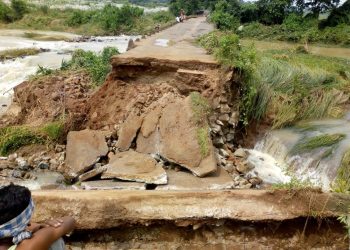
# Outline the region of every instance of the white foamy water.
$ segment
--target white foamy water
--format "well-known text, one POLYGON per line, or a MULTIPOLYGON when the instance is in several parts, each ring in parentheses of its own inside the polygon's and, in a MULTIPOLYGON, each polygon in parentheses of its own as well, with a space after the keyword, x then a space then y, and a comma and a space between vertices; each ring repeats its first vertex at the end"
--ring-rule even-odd
MULTIPOLYGON (((130 39, 134 40, 138 37, 123 36, 113 37, 94 37, 91 41, 85 42, 50 41, 37 41, 22 37, 14 31, 12 36, 10 32, 0 32, 0 51, 10 49, 28 48, 47 49, 51 52, 44 52, 37 55, 0 62, 0 115, 8 107, 8 98, 11 98, 13 92, 13 88, 25 80, 31 75, 35 74, 39 65, 47 68, 56 69, 60 67, 63 60, 69 60, 73 51, 78 49, 82 49, 87 51, 100 52, 106 47, 114 47, 118 49, 120 53, 124 53, 126 50, 130 39)), ((52 35, 49 31, 47 35, 52 35)))
MULTIPOLYGON (((349 114, 343 119, 329 119, 307 122, 301 127, 290 128, 271 131, 265 138, 256 145, 255 150, 268 155, 277 162, 277 166, 282 166, 281 171, 286 170, 294 177, 302 181, 310 182, 326 191, 331 190, 333 181, 337 179, 338 170, 341 164, 344 155, 350 148, 350 123, 349 114), (307 141, 308 139, 323 135, 333 135, 340 134, 344 135, 344 139, 334 145, 319 147, 312 150, 298 153, 293 153, 292 149, 299 143, 307 141)), ((276 165, 272 161, 269 165, 276 165)))

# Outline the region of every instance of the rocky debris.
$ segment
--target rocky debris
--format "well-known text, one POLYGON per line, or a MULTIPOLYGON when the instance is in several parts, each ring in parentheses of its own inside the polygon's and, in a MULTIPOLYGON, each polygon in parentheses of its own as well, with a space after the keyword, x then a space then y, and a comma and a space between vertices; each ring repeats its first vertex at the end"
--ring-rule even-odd
POLYGON ((245 151, 243 150, 245 149, 240 148, 238 149, 234 152, 234 156, 241 158, 247 158, 247 155, 245 151))
POLYGON ((39 126, 46 123, 55 121, 64 114, 68 118, 65 127, 67 130, 80 129, 81 123, 86 114, 86 103, 89 96, 91 85, 91 77, 86 73, 80 71, 76 72, 63 73, 60 75, 53 74, 44 78, 34 79, 29 81, 25 81, 14 88, 15 93, 12 104, 7 113, 2 116, 0 122, 1 125, 32 124, 39 126), (18 110, 14 116, 13 110, 18 110))
POLYGON ((119 139, 117 145, 116 145, 119 150, 124 151, 128 150, 130 147, 132 142, 136 136, 141 126, 142 122, 142 117, 135 115, 131 114, 126 120, 123 124, 118 134, 119 135, 119 139))
POLYGON ((82 182, 81 185, 85 190, 144 190, 146 189, 145 184, 136 182, 125 182, 113 180, 98 180, 96 181, 92 181, 82 182))
POLYGON ((207 176, 202 178, 198 178, 192 175, 191 173, 187 172, 171 170, 166 170, 168 177, 169 181, 167 185, 158 186, 155 190, 217 190, 232 189, 234 185, 232 178, 224 169, 218 168, 217 172, 211 174, 207 176))
POLYGON ((128 42, 127 51, 128 51, 136 47, 136 46, 133 40, 131 38, 128 42))
POLYGON ((102 166, 100 163, 96 163, 94 169, 93 169, 79 176, 78 180, 81 182, 85 181, 102 174, 107 170, 106 166, 102 166))
POLYGON ((159 185, 167 183, 167 176, 164 170, 151 156, 135 152, 130 150, 131 151, 117 153, 109 160, 109 164, 105 166, 107 169, 102 175, 101 179, 111 179, 116 178, 122 180, 132 181, 145 183, 150 184, 157 184, 159 185))
POLYGON ((65 174, 73 178, 77 177, 93 167, 93 166, 98 160, 102 156, 106 156, 108 153, 108 148, 105 139, 105 133, 100 131, 86 130, 80 131, 72 131, 68 133, 67 140, 67 144, 65 166, 63 170, 65 174))

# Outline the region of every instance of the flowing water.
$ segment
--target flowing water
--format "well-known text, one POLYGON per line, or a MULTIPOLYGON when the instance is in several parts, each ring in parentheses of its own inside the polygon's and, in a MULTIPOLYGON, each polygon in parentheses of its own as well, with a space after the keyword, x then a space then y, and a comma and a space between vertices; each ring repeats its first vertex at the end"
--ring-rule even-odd
MULTIPOLYGON (((122 36, 100 37, 95 37, 86 42, 51 41, 38 41, 23 37, 26 32, 18 30, 2 30, 0 33, 0 51, 11 49, 30 48, 35 48, 49 50, 49 52, 44 52, 37 55, 24 57, 0 62, 0 114, 5 111, 9 104, 13 93, 13 88, 25 80, 31 75, 35 74, 39 66, 55 69, 59 68, 63 60, 68 60, 71 58, 71 54, 74 50, 81 49, 89 51, 100 52, 106 47, 115 47, 122 53, 126 51, 129 39, 135 39, 138 37, 122 36)), ((73 34, 54 32, 34 32, 49 36, 55 36, 59 35, 67 39, 77 38, 77 36, 73 34)))
MULTIPOLYGON (((273 157, 274 161, 266 162, 263 163, 268 166, 264 166, 275 175, 280 176, 279 179, 275 179, 274 183, 283 183, 288 178, 288 174, 298 179, 298 180, 307 182, 320 187, 324 190, 330 190, 333 182, 337 177, 338 170, 340 166, 344 155, 350 148, 350 124, 349 115, 343 119, 330 119, 306 122, 299 126, 291 128, 270 131, 264 139, 257 143, 255 147, 255 152, 266 154, 270 157, 273 157), (307 141, 312 138, 324 135, 333 135, 335 134, 341 134, 345 136, 343 140, 330 146, 321 146, 311 150, 305 150, 298 153, 293 153, 293 148, 300 143, 307 141), (277 166, 282 170, 282 174, 275 170, 277 166)), ((254 162, 257 169, 264 173, 263 164, 258 162, 259 155, 255 154, 250 156, 254 162)))

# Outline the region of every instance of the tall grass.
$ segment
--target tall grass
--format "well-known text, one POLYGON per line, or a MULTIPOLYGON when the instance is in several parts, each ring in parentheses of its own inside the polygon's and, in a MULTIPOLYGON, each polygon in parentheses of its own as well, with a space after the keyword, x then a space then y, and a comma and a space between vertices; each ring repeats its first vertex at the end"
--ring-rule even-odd
POLYGON ((245 47, 241 45, 237 36, 229 33, 214 32, 200 38, 198 43, 205 47, 209 53, 213 53, 221 64, 230 66, 236 69, 241 77, 241 93, 240 120, 245 127, 254 120, 266 119, 272 122, 273 129, 292 125, 302 120, 315 119, 327 117, 336 117, 342 115, 342 110, 344 106, 339 97, 349 97, 350 91, 350 60, 325 57, 298 53, 294 51, 281 50, 275 51, 256 52, 253 46, 245 47))

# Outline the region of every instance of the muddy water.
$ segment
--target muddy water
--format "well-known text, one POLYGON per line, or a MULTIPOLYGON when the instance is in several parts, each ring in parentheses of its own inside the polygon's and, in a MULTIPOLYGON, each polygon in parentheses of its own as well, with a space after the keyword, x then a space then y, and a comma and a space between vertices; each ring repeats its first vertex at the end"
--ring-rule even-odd
MULTIPOLYGON (((298 46, 303 45, 303 44, 290 43, 278 41, 263 41, 253 40, 243 39, 241 40, 243 44, 249 44, 253 43, 258 50, 275 50, 290 49, 294 49, 298 46)), ((350 48, 346 48, 326 47, 322 47, 310 45, 308 45, 308 47, 311 53, 317 55, 333 57, 336 57, 349 59, 350 57, 350 48)))
POLYGON ((11 97, 13 93, 12 89, 37 71, 39 65, 43 67, 54 69, 59 68, 63 60, 69 60, 73 51, 79 49, 90 51, 98 52, 102 51, 104 47, 115 47, 122 53, 126 51, 129 39, 134 39, 137 37, 124 36, 102 37, 95 37, 94 41, 82 42, 67 42, 66 40, 78 37, 76 35, 67 33, 53 32, 44 32, 36 31, 34 32, 49 37, 62 37, 62 41, 38 41, 24 37, 27 31, 15 30, 0 30, 0 51, 11 49, 31 48, 46 49, 50 51, 48 52, 41 53, 37 55, 0 62, 0 114, 6 110, 10 101, 11 97))

